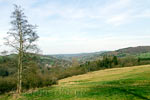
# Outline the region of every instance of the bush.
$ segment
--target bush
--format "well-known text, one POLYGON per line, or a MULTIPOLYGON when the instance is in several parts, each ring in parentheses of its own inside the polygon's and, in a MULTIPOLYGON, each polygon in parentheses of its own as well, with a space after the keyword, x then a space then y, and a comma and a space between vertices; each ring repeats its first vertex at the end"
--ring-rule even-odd
POLYGON ((1 68, 0 69, 0 76, 4 77, 9 75, 9 73, 7 69, 1 68))
POLYGON ((16 85, 17 81, 16 78, 12 77, 6 77, 4 78, 0 77, 0 94, 11 91, 16 90, 17 84, 16 85))

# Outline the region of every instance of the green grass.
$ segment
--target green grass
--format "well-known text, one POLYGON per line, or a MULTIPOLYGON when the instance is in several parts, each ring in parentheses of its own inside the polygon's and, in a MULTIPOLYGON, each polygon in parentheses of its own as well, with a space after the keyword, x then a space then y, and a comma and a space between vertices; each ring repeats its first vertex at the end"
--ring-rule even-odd
MULTIPOLYGON (((39 89, 35 92, 31 92, 23 93, 20 99, 17 100, 150 100, 150 65, 145 65, 147 66, 137 66, 133 67, 119 68, 109 69, 98 71, 93 72, 82 75, 75 76, 61 80, 60 79, 59 84, 51 87, 47 87, 39 89)), ((13 99, 8 99, 8 97, 5 97, 5 99, 0 99, 1 100, 11 100, 13 99)))
POLYGON ((142 53, 136 56, 139 58, 150 58, 150 53, 142 53))

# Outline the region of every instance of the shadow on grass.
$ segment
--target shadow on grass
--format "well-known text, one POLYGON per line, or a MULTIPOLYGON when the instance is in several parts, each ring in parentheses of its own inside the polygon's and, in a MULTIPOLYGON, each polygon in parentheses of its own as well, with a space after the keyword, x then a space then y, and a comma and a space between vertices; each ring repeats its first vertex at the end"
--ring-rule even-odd
POLYGON ((99 97, 110 98, 123 98, 121 99, 126 98, 127 100, 131 100, 135 98, 138 98, 142 100, 150 100, 148 97, 145 96, 149 96, 150 87, 148 86, 141 86, 143 87, 137 86, 96 86, 96 87, 89 89, 91 90, 87 92, 86 95, 90 97, 97 96, 97 97, 101 96, 99 97))
POLYGON ((129 90, 127 90, 123 88, 114 88, 120 90, 122 92, 133 95, 134 96, 144 100, 150 100, 150 99, 139 94, 133 92, 129 90))

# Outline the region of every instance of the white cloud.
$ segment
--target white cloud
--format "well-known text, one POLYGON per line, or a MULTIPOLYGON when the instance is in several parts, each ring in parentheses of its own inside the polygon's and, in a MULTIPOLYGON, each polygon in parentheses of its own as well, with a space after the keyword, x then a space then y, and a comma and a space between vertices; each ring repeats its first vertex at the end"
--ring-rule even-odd
MULTIPOLYGON (((65 53, 86 52, 104 50, 104 49, 109 50, 122 47, 131 46, 148 43, 145 39, 141 38, 136 39, 137 36, 132 39, 128 37, 125 39, 123 35, 119 37, 115 35, 122 34, 123 29, 118 26, 125 25, 131 25, 136 26, 132 21, 138 18, 150 18, 150 10, 147 8, 140 10, 138 10, 142 8, 137 8, 132 5, 138 3, 139 7, 142 1, 132 0, 107 0, 106 3, 102 4, 98 6, 88 7, 81 7, 79 2, 77 7, 75 4, 70 4, 60 3, 56 1, 57 2, 51 2, 51 0, 46 3, 39 3, 40 0, 0 0, 0 3, 5 2, 6 6, 0 7, 2 16, 0 16, 0 30, 3 34, 7 32, 9 28, 9 21, 12 19, 9 19, 10 13, 13 9, 12 3, 20 4, 25 9, 25 13, 31 23, 31 24, 35 24, 39 25, 38 32, 40 34, 40 38, 39 42, 38 42, 44 53, 65 53), (112 37, 103 37, 104 33, 113 34, 112 37)), ((129 31, 138 31, 138 30, 148 33, 146 30, 140 29, 131 29, 125 32, 129 33, 129 31)), ((3 36, 0 32, 0 46, 2 43, 2 38, 3 36)), ((142 27, 142 22, 141 25, 142 27)))
POLYGON ((118 36, 114 37, 110 36, 104 37, 97 37, 93 38, 87 37, 81 37, 79 36, 67 38, 55 37, 43 37, 39 40, 41 41, 39 45, 42 49, 44 49, 43 53, 53 54, 62 53, 72 53, 89 52, 95 51, 108 50, 115 50, 121 48, 132 46, 147 45, 150 37, 142 36, 141 35, 139 36, 134 37, 130 36, 118 36), (44 44, 46 45, 43 45, 44 44))
POLYGON ((133 0, 113 0, 110 2, 106 3, 106 5, 101 9, 101 13, 104 17, 105 15, 105 22, 108 24, 115 25, 113 26, 118 26, 128 22, 128 19, 129 21, 131 17, 130 16, 131 12, 132 14, 132 9, 130 7, 132 2, 131 1, 133 0))
POLYGON ((125 9, 127 9, 128 10, 130 6, 132 0, 110 0, 112 1, 108 1, 108 3, 106 3, 104 7, 101 9, 101 13, 105 15, 116 14, 117 12, 117 14, 121 12, 125 9))
POLYGON ((106 23, 116 25, 114 26, 119 26, 120 25, 128 22, 130 16, 127 14, 122 14, 118 15, 112 16, 110 18, 106 20, 106 23))
POLYGON ((150 10, 146 10, 142 11, 142 12, 135 15, 134 17, 137 18, 150 18, 150 10))

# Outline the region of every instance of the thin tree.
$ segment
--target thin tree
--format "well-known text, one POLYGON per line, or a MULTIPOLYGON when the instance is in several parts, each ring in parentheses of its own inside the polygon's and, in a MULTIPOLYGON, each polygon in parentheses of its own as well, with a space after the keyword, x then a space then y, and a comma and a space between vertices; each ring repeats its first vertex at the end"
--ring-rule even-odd
POLYGON ((35 28, 36 30, 36 26, 34 25, 29 24, 27 18, 24 13, 22 8, 20 6, 14 5, 14 11, 13 11, 11 16, 12 20, 11 23, 12 27, 9 31, 8 33, 7 31, 8 36, 4 39, 6 40, 5 44, 13 48, 18 55, 18 72, 17 77, 18 75, 17 89, 17 93, 19 93, 20 94, 22 90, 22 78, 23 64, 23 60, 25 53, 33 51, 38 50, 37 47, 36 42, 35 42, 39 37, 36 33, 35 28))

